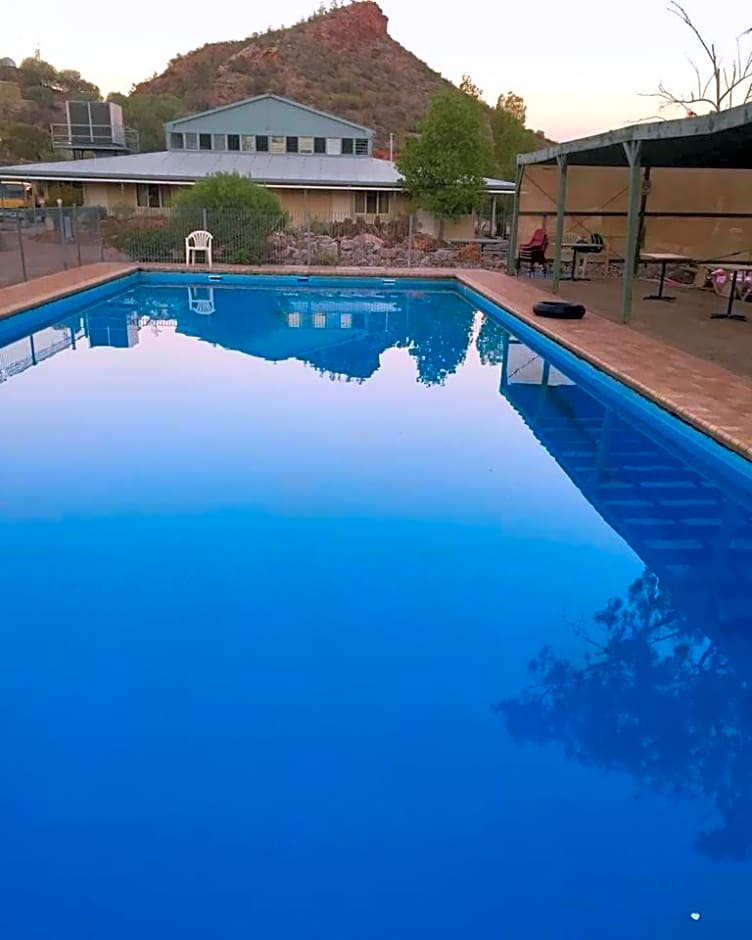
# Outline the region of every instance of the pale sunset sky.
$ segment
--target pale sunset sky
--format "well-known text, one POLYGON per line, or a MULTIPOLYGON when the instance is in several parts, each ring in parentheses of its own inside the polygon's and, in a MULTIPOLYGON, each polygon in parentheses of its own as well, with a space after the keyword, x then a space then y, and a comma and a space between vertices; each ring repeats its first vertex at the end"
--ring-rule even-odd
MULTIPOLYGON (((694 77, 686 58, 698 55, 698 46, 686 26, 668 12, 666 0, 602 0, 598 3, 567 3, 560 0, 529 0, 515 3, 468 0, 452 3, 423 0, 380 0, 392 37, 455 84, 468 72, 492 105, 500 93, 511 89, 524 97, 528 106, 528 124, 558 141, 620 126, 656 114, 657 103, 638 94, 653 91, 661 79, 677 90, 689 90, 694 77)), ((127 92, 131 84, 163 70, 171 57, 213 41, 239 39, 272 26, 291 25, 317 8, 317 0, 277 0, 272 4, 252 4, 244 0, 226 0, 220 5, 186 4, 168 0, 131 0, 104 16, 100 0, 79 0, 74 4, 37 0, 32 15, 6 16, 0 38, 0 52, 19 61, 40 46, 42 57, 59 68, 75 68, 106 92, 127 92)), ((685 5, 695 21, 731 58, 736 34, 752 24, 750 6, 738 0, 687 0, 685 5)))

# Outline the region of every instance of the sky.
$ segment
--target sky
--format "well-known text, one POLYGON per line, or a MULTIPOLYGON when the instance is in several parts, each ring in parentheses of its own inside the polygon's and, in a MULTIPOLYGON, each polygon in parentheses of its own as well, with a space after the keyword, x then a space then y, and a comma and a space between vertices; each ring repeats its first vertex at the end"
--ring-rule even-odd
MULTIPOLYGON (((695 81, 687 57, 696 55, 699 47, 686 26, 668 12, 666 0, 603 0, 596 4, 568 3, 559 0, 513 3, 466 0, 456 5, 427 0, 380 0, 392 37, 455 84, 468 72, 492 105, 500 93, 512 90, 524 97, 528 107, 528 125, 559 141, 622 126, 657 114, 657 102, 639 94, 653 92, 660 81, 683 92, 695 81)), ((100 0, 76 0, 75 4, 63 4, 56 0, 36 0, 33 16, 5 17, 0 35, 0 56, 9 55, 18 62, 39 47, 43 58, 59 68, 75 68, 106 92, 128 90, 132 84, 164 70, 170 58, 212 41, 240 39, 270 26, 291 25, 314 10, 319 0, 278 0, 272 5, 225 0, 219 9, 170 1, 132 0, 118 6, 118 25, 104 22, 100 0)), ((734 36, 752 24, 748 5, 738 0, 685 0, 690 15, 729 56, 734 54, 734 36)))

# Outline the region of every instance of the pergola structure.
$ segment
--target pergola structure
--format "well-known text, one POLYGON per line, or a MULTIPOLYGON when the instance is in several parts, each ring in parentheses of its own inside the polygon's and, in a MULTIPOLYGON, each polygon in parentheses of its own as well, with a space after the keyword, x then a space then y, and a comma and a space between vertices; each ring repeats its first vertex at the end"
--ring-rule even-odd
POLYGON ((627 167, 629 171, 627 227, 621 318, 626 322, 631 315, 633 287, 639 254, 640 207, 642 191, 642 172, 650 168, 752 169, 752 102, 729 110, 704 116, 636 125, 556 145, 531 153, 518 155, 513 217, 509 243, 508 272, 514 273, 516 263, 520 200, 526 167, 534 165, 557 165, 559 170, 553 279, 553 292, 558 293, 561 274, 561 258, 567 190, 567 171, 569 166, 627 167))

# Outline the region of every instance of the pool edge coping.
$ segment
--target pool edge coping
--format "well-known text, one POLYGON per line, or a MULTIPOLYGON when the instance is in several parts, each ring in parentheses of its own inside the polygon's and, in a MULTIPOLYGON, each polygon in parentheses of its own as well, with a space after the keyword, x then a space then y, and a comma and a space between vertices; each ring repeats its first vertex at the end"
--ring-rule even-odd
MULTIPOLYGON (((603 332, 618 336, 625 327, 610 320, 591 308, 583 321, 543 320, 530 313, 532 302, 552 297, 546 291, 499 272, 492 272, 481 269, 431 268, 379 268, 280 266, 270 267, 222 266, 213 266, 212 273, 221 274, 322 277, 444 280, 460 284, 511 315, 596 369, 610 376, 669 413, 747 460, 752 462, 752 435, 747 442, 727 430, 718 416, 704 415, 669 392, 651 386, 633 373, 643 356, 636 357, 631 372, 628 365, 614 363, 597 350, 598 343, 587 342, 589 332, 603 332), (596 323, 593 331, 586 325, 584 332, 585 342, 581 341, 582 324, 596 323)), ((112 262, 99 262, 0 289, 0 321, 82 291, 141 272, 187 273, 184 265, 139 264, 112 262), (15 290, 22 295, 20 301, 3 304, 3 294, 15 290), (39 293, 27 293, 32 284, 47 289, 39 293)), ((684 368, 665 370, 664 380, 679 381, 698 371, 704 372, 721 385, 745 392, 752 407, 752 384, 734 373, 643 334, 630 331, 629 340, 646 354, 653 353, 654 365, 660 372, 661 360, 667 353, 684 368)), ((686 389, 679 389, 679 396, 695 394, 690 382, 685 382, 686 389)), ((722 409, 724 402, 711 396, 708 400, 722 409)))

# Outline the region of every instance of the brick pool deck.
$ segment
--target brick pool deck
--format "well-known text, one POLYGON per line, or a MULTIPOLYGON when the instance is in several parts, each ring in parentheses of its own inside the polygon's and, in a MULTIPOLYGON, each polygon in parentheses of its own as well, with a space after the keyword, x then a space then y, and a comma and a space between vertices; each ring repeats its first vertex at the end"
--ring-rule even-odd
MULTIPOLYGON (((510 277, 503 273, 479 270, 446 269, 322 268, 215 266, 212 270, 218 273, 251 273, 373 277, 450 278, 474 289, 596 367, 618 379, 680 418, 748 459, 752 459, 752 381, 667 343, 613 321, 613 311, 601 313, 588 303, 588 315, 581 321, 544 320, 532 315, 532 305, 541 299, 552 299, 542 286, 528 279, 510 277)), ((101 262, 0 289, 0 319, 37 305, 138 270, 172 270, 185 272, 185 268, 177 265, 139 265, 101 262)))

